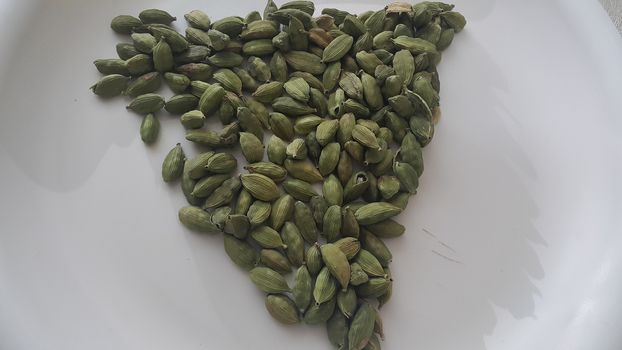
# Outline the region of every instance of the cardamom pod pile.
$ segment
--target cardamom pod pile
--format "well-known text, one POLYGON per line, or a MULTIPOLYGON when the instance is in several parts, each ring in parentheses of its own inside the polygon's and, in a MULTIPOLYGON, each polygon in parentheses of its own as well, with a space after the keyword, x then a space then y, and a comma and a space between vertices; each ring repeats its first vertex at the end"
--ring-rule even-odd
POLYGON ((224 233, 224 249, 236 266, 249 271, 250 279, 264 293, 267 312, 281 323, 326 324, 329 341, 339 349, 380 349, 379 339, 383 339, 382 323, 378 311, 391 297, 393 282, 389 266, 393 256, 382 240, 401 236, 406 229, 391 218, 405 210, 410 196, 416 193, 423 166, 422 148, 430 143, 439 114, 439 80, 436 68, 444 51, 467 22, 451 5, 438 2, 393 3, 380 10, 355 14, 328 7, 316 18, 312 1, 291 1, 279 7, 270 0, 262 14, 255 10, 244 17, 227 17, 213 22, 205 12, 194 10, 184 16, 189 26, 183 35, 171 26, 176 19, 166 11, 154 9, 143 10, 137 17, 122 14, 111 21, 113 31, 131 36, 131 42, 116 45, 119 58, 95 60, 95 67, 105 76, 91 88, 95 94, 105 97, 124 95, 133 98, 127 108, 144 117, 139 134, 146 144, 157 141, 160 125, 155 114, 163 110, 179 116, 188 141, 204 146, 204 151, 188 159, 179 143, 165 157, 161 173, 165 182, 179 181, 189 205, 179 210, 179 221, 191 230, 214 234, 224 233), (230 153, 238 144, 247 163, 242 174, 238 175, 238 160, 230 153), (167 101, 157 93, 163 82, 176 94, 167 101), (206 118, 219 119, 223 127, 217 130, 205 128, 206 118), (293 272, 292 286, 284 276, 293 272))

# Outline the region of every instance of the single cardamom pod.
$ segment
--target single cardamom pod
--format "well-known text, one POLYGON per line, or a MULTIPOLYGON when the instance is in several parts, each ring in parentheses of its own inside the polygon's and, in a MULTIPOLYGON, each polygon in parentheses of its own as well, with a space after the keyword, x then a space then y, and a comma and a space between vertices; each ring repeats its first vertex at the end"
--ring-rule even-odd
POLYGON ((341 113, 353 113, 356 117, 361 118, 368 118, 370 114, 369 108, 365 105, 353 99, 347 99, 341 106, 341 113))
POLYGON ((325 30, 319 27, 315 27, 310 29, 308 33, 308 39, 311 43, 316 45, 324 50, 328 46, 333 39, 331 35, 325 30))
POLYGON ((363 51, 356 53, 356 61, 362 70, 369 74, 374 74, 376 68, 385 63, 380 60, 376 54, 363 51))
POLYGON ((339 239, 342 223, 341 211, 341 207, 337 205, 332 205, 326 210, 323 220, 323 233, 326 238, 327 242, 334 242, 339 239))
POLYGON ((357 295, 354 289, 350 287, 346 290, 338 292, 337 297, 337 307, 341 313, 345 318, 350 319, 354 316, 357 306, 357 302, 358 300, 357 295))
POLYGON ((283 182, 283 186, 284 190, 294 198, 299 201, 308 202, 313 196, 318 195, 312 185, 304 181, 295 179, 288 179, 283 182))
POLYGON ((226 34, 215 29, 209 29, 207 32, 211 45, 212 48, 217 51, 220 51, 226 48, 231 41, 230 37, 226 34))
POLYGON ((208 172, 219 174, 229 174, 237 169, 237 160, 234 156, 229 153, 217 153, 210 157, 207 161, 205 168, 208 172))
POLYGON ((337 291, 337 283, 326 266, 319 273, 316 279, 314 288, 313 293, 313 297, 317 304, 321 304, 326 302, 332 299, 335 295, 337 291))
POLYGON ((274 135, 272 135, 269 140, 267 150, 268 159, 272 162, 276 164, 282 165, 287 157, 286 152, 287 144, 280 138, 274 135))
POLYGON ((312 1, 296 0, 294 1, 290 1, 286 3, 284 3, 281 7, 281 9, 296 9, 304 12, 308 14, 309 15, 313 15, 313 14, 315 10, 315 6, 313 2, 312 1))
POLYGON ((205 198, 210 196, 217 188, 221 186, 223 182, 231 177, 227 174, 217 174, 210 176, 204 177, 197 182, 192 192, 191 191, 192 195, 198 198, 205 198))
POLYGON ((287 248, 287 247, 282 240, 278 232, 268 226, 263 225, 256 228, 251 231, 251 236, 261 247, 270 249, 283 248, 287 248))
POLYGON ((231 68, 239 66, 243 63, 243 57, 237 53, 226 51, 221 51, 223 52, 218 52, 213 55, 208 57, 207 60, 210 64, 220 68, 231 68))
POLYGON ((403 35, 412 37, 414 34, 413 29, 409 26, 403 23, 398 23, 395 27, 393 31, 393 37, 398 37, 403 35))
MULTIPOLYGON (((224 232, 234 236, 239 239, 244 239, 247 237, 250 227, 250 222, 247 216, 238 214, 233 214, 228 216, 224 223, 224 232)), ((268 266, 273 268, 273 266, 268 266)))
POLYGON ((407 192, 412 194, 416 193, 418 185, 418 173, 410 164, 403 162, 396 161, 393 165, 393 170, 399 180, 402 188, 407 192))
POLYGON ((325 303, 319 304, 316 303, 312 305, 307 310, 304 315, 304 322, 311 325, 324 323, 328 321, 333 314, 335 309, 336 303, 336 298, 333 298, 325 303))
POLYGON ((141 138, 145 144, 152 144, 156 140, 159 133, 160 124, 157 118, 155 118, 153 114, 147 114, 144 118, 141 124, 140 131, 141 138))
POLYGON ((125 91, 128 84, 129 79, 130 78, 119 74, 112 74, 104 77, 91 87, 94 94, 104 97, 112 97, 120 95, 125 91))
MULTIPOLYGON (((175 68, 175 71, 179 73, 187 76, 192 82, 191 84, 197 82, 204 82, 208 80, 212 77, 213 72, 213 68, 209 65, 204 63, 188 63, 175 68)), ((204 85, 207 87, 208 85, 204 85)))
POLYGON ((189 129, 199 129, 203 127, 205 120, 205 116, 201 111, 197 110, 193 110, 185 113, 180 117, 180 121, 184 128, 189 129))
POLYGON ((255 227, 262 224, 267 221, 270 215, 271 209, 271 204, 263 201, 255 200, 251 205, 247 213, 251 226, 255 227))
POLYGON ((249 173, 256 173, 264 175, 270 178, 276 182, 284 182, 287 176, 287 171, 283 167, 270 162, 258 162, 256 163, 249 164, 244 167, 249 173))
POLYGON ((346 71, 344 71, 339 82, 339 86, 343 89, 346 95, 354 99, 361 100, 363 99, 363 88, 361 80, 353 73, 346 71))
POLYGON ((177 94, 181 94, 181 93, 185 92, 190 85, 191 81, 188 77, 182 74, 172 73, 167 71, 164 75, 164 79, 167 84, 172 91, 177 94))
POLYGON ((341 150, 339 161, 337 167, 337 174, 340 181, 344 186, 353 174, 353 164, 352 160, 350 156, 346 150, 341 150))
POLYGON ((348 337, 348 342, 350 349, 363 349, 373 335, 373 331, 375 319, 375 314, 372 306, 368 302, 363 302, 359 307, 351 321, 348 337))
POLYGON ((362 248, 354 260, 366 274, 372 277, 384 277, 385 275, 384 271, 382 266, 376 257, 368 251, 362 248))
POLYGON ((260 19, 247 24, 247 26, 240 35, 241 40, 249 41, 261 39, 270 39, 277 35, 279 31, 273 22, 268 20, 262 20, 260 19))
POLYGON ((287 93, 293 98, 300 101, 304 102, 308 102, 310 98, 310 87, 308 83, 304 79, 300 78, 292 78, 284 84, 284 88, 287 93))
POLYGON ((189 27, 195 28, 206 31, 210 29, 211 23, 209 16, 200 10, 193 10, 188 13, 184 15, 184 17, 188 23, 189 27))
POLYGON ((322 176, 326 176, 332 173, 335 169, 339 161, 339 157, 341 149, 340 144, 336 142, 333 142, 326 145, 322 150, 320 154, 318 165, 318 170, 322 176))
POLYGON ((300 232, 296 226, 293 222, 288 221, 284 223, 281 233, 283 241, 287 246, 286 254, 288 258, 292 265, 296 266, 300 266, 304 264, 305 257, 304 244, 304 240, 300 232))
MULTIPOLYGON (((390 270, 387 266, 385 269, 385 273, 387 274, 389 281, 389 285, 386 292, 378 297, 379 306, 377 307, 381 308, 384 305, 390 301, 392 295, 393 287, 393 280, 391 277, 391 272, 390 270)), ((382 332, 381 335, 382 337, 382 332)))
POLYGON ((361 233, 361 240, 363 248, 367 250, 376 257, 382 266, 386 267, 392 260, 392 254, 384 242, 369 231, 364 228, 361 233))
POLYGON ((221 232, 219 228, 212 224, 211 219, 211 215, 205 211, 200 208, 192 206, 187 206, 189 207, 184 207, 179 210, 179 219, 182 224, 188 228, 195 231, 209 233, 217 233, 221 232))
POLYGON ((259 39, 255 40, 249 41, 243 44, 242 51, 245 55, 252 56, 266 56, 272 54, 276 49, 273 44, 271 39, 259 39))
POLYGON ((272 106, 275 112, 279 112, 293 117, 306 115, 316 112, 316 109, 311 107, 292 98, 287 96, 275 98, 272 102, 272 106))
POLYGON ((218 107, 226 93, 225 89, 221 85, 213 84, 208 87, 202 95, 199 101, 198 106, 200 111, 206 115, 213 111, 218 107))
POLYGON ((246 159, 249 163, 260 162, 263 158, 264 148, 265 148, 261 141, 254 134, 246 132, 239 132, 239 140, 242 153, 246 159))
POLYGON ((171 182, 181 177, 185 160, 185 156, 180 144, 178 143, 167 155, 164 160, 162 166, 162 177, 165 182, 171 182))
POLYGON ((205 176, 209 172, 204 168, 207 162, 215 153, 210 151, 199 154, 195 157, 188 160, 187 166, 189 177, 196 180, 200 179, 205 176))
POLYGON ((142 22, 146 24, 160 24, 169 25, 177 19, 167 12, 163 10, 155 9, 147 9, 140 12, 139 17, 142 22))
POLYGON ((350 50, 354 42, 354 38, 350 35, 345 34, 338 37, 331 41, 325 49, 323 53, 322 62, 327 63, 338 61, 350 50))
POLYGON ((285 274, 291 272, 291 266, 289 262, 285 256, 277 250, 271 249, 262 249, 260 253, 260 261, 266 266, 280 273, 285 274))
POLYGON ((322 191, 324 197, 328 205, 335 205, 339 206, 343 204, 343 188, 340 181, 334 174, 330 174, 324 182, 323 184, 322 191))
POLYGON ((273 133, 281 139, 291 141, 294 137, 294 129, 290 119, 283 113, 274 112, 269 114, 269 121, 270 127, 273 133))
POLYGON ((369 178, 365 172, 358 172, 354 174, 346 184, 344 188, 344 203, 348 203, 360 197, 369 187, 369 178))
MULTIPOLYGON (((316 115, 310 114, 311 115, 304 116, 297 118, 294 124, 294 132, 299 135, 306 135, 313 131, 315 131, 317 127, 324 119, 316 115)), ((306 149, 305 147, 304 157, 306 157, 306 149)), ((305 140, 299 139, 303 142, 305 140)))
POLYGON ((371 277, 369 281, 361 285, 356 288, 357 295, 361 297, 368 298, 377 298, 382 295, 386 293, 390 285, 390 281, 383 277, 371 277))
POLYGON ((289 33, 285 32, 281 32, 272 38, 272 43, 279 51, 283 53, 291 51, 291 43, 289 33))
POLYGON ((341 312, 336 312, 336 310, 326 324, 327 332, 329 340, 331 344, 339 349, 345 349, 347 340, 348 329, 348 323, 345 317, 341 312))
POLYGON ((116 46, 116 51, 118 55, 121 60, 127 60, 141 53, 139 51, 135 49, 134 45, 131 43, 118 43, 116 46))
POLYGON ((342 235, 348 237, 358 238, 360 233, 360 227, 354 213, 353 209, 349 207, 345 207, 342 211, 342 235))
POLYGON ((124 93, 131 97, 137 97, 137 96, 155 92, 160 88, 161 84, 161 75, 157 72, 150 72, 142 75, 129 83, 124 93))
POLYGON ((383 100, 380 86, 377 84, 376 80, 373 76, 363 72, 361 76, 361 80, 363 87, 363 93, 368 106, 373 110, 380 110, 384 105, 384 100, 383 100))
POLYGON ((286 296, 280 295, 272 295, 267 295, 265 303, 266 308, 272 317, 278 321, 284 324, 295 324, 300 322, 300 320, 296 306, 293 301, 286 296))
POLYGON ((394 220, 388 219, 372 225, 366 226, 366 229, 377 237, 382 238, 391 238, 398 237, 404 234, 405 230, 405 227, 394 220))
POLYGON ((350 272, 350 266, 345 255, 336 245, 329 243, 320 246, 320 249, 322 256, 323 261, 330 271, 333 276, 338 280, 343 289, 347 288, 349 282, 350 272))
POLYGON ((297 18, 292 15, 289 19, 289 23, 287 31, 289 35, 291 48, 298 51, 308 51, 309 41, 308 34, 303 23, 297 18))
MULTIPOLYGON (((296 225, 299 229, 301 234, 306 241, 311 244, 315 243, 318 239, 319 233, 311 211, 309 207, 304 203, 298 200, 294 205, 294 220, 296 225)), ((317 273, 313 268, 310 272, 317 273)), ((308 256, 307 257, 307 263, 309 263, 308 256)))
POLYGON ((378 187, 380 194, 384 200, 388 200, 398 193, 400 189, 400 181, 394 176, 388 176, 380 176, 378 180, 378 187))
POLYGON ((291 51, 283 54, 288 64, 292 69, 296 70, 310 73, 315 75, 319 75, 323 73, 326 68, 325 64, 321 62, 321 58, 311 53, 303 51, 291 51))
POLYGON ((334 119, 330 120, 326 120, 319 124, 316 130, 316 138, 320 145, 324 146, 333 141, 337 133, 339 126, 339 121, 334 119))
POLYGON ((113 18, 110 26, 112 30, 120 34, 130 34, 137 28, 143 25, 143 23, 140 19, 133 16, 127 15, 120 15, 113 18))
POLYGON ((355 256, 356 256, 360 249, 361 245, 357 238, 351 237, 345 237, 335 241, 334 244, 339 247, 346 256, 348 260, 350 260, 355 256))
POLYGON ((373 35, 380 33, 383 29, 386 14, 386 10, 384 9, 375 12, 367 18, 368 19, 363 22, 368 31, 373 35))
POLYGON ((245 240, 240 240, 234 237, 229 235, 224 235, 224 247, 225 251, 230 258, 236 265, 245 270, 250 270, 256 266, 258 260, 258 256, 256 250, 249 244, 245 240))
POLYGON ((264 292, 269 293, 277 293, 290 292, 290 289, 282 275, 275 271, 269 268, 265 267, 254 267, 250 272, 250 276, 251 280, 258 288, 264 292))
POLYGON ((299 160, 285 159, 284 165, 289 175, 297 179, 305 181, 311 183, 317 183, 322 181, 323 177, 315 166, 308 160, 299 160))
POLYGON ((323 219, 325 214, 328 209, 329 205, 325 198, 323 196, 319 196, 315 195, 310 199, 309 204, 312 212, 313 218, 318 225, 323 225, 323 219))
POLYGON ((358 286, 362 284, 367 282, 369 280, 369 276, 365 273, 359 264, 355 262, 354 261, 351 265, 351 269, 350 284, 353 286, 358 286))
POLYGON ((136 55, 126 61, 128 71, 129 71, 131 76, 139 76, 150 72, 154 69, 153 64, 152 58, 148 55, 142 53, 137 55, 136 55))
POLYGON ((360 225, 368 225, 380 222, 398 214, 403 210, 395 206, 385 202, 377 202, 365 205, 357 210, 355 213, 356 217, 360 225))
POLYGON ((284 195, 273 202, 270 218, 272 228, 279 231, 285 222, 292 219, 294 210, 294 198, 289 195, 284 195))
POLYGON ((248 190, 251 195, 257 199, 270 202, 274 201, 280 197, 280 192, 274 181, 268 177, 260 174, 254 173, 256 174, 242 174, 240 177, 243 187, 248 190))
POLYGON ((118 74, 126 76, 130 75, 127 65, 126 61, 122 59, 99 59, 94 61, 94 64, 99 72, 105 75, 118 74))
POLYGON ((239 194, 235 205, 234 208, 233 214, 240 215, 245 215, 248 211, 250 207, 250 206, 254 201, 253 197, 251 196, 249 192, 244 189, 242 189, 239 194))
POLYGON ((199 98, 191 94, 181 94, 171 97, 165 104, 165 110, 172 114, 182 114, 192 110, 196 109, 198 105, 199 98))
POLYGON ((136 49, 141 52, 147 54, 151 54, 154 48, 158 42, 154 36, 148 33, 135 33, 137 32, 131 34, 132 41, 136 49))
POLYGON ((369 148, 374 149, 380 149, 380 146, 376 137, 372 131, 365 127, 359 124, 358 124, 353 127, 352 131, 352 135, 353 139, 362 145, 369 148))
POLYGON ((369 31, 367 32, 366 32, 362 35, 358 37, 358 38, 354 43, 351 50, 351 53, 354 54, 358 52, 365 51, 371 51, 373 48, 373 36, 369 31))

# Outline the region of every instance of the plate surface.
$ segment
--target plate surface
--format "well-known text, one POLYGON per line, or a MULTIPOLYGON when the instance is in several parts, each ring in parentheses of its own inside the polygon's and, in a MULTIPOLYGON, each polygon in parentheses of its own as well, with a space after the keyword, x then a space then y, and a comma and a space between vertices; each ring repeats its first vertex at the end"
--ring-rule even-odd
MULTIPOLYGON (((388 242, 394 254, 395 298, 382 310, 386 332, 385 349, 471 350, 550 349, 618 350, 622 345, 622 254, 622 118, 622 40, 597 1, 537 1, 455 0, 457 7, 470 22, 446 52, 440 67, 443 115, 434 140, 425 150, 426 167, 418 194, 399 219, 407 228, 407 235, 388 242)), ((178 188, 161 183, 160 160, 184 134, 176 119, 162 114, 163 133, 155 147, 145 147, 138 136, 139 118, 125 111, 123 99, 101 101, 87 89, 99 77, 91 63, 95 58, 115 57, 114 43, 124 40, 108 29, 110 18, 121 13, 137 13, 143 8, 162 7, 179 17, 196 6, 207 11, 213 19, 263 9, 263 1, 196 2, 132 1, 47 1, 1 0, 0 5, 0 170, 0 349, 14 350, 133 349, 329 349, 323 327, 284 327, 273 322, 264 310, 262 296, 226 257, 220 237, 195 235, 178 225, 176 212, 185 202, 178 188)), ((385 2, 361 1, 318 1, 318 7, 336 7, 358 12, 381 7, 385 2)))

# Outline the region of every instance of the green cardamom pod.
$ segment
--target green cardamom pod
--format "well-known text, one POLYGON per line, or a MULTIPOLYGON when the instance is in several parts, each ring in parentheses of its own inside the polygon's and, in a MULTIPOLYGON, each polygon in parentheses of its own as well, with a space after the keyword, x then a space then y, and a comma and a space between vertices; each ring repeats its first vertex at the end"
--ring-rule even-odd
POLYGON ((217 208, 231 203, 239 191, 241 187, 241 182, 237 177, 233 177, 228 179, 209 196, 207 197, 203 206, 204 209, 208 209, 217 208))
POLYGON ((354 260, 368 276, 375 277, 381 277, 385 276, 385 274, 382 266, 376 257, 368 251, 362 248, 359 253, 354 260))
POLYGON ((131 102, 126 108, 135 112, 139 114, 145 115, 150 113, 154 113, 160 110, 164 107, 164 100, 161 96, 156 94, 148 93, 149 94, 144 94, 137 97, 133 100, 131 102))
POLYGON ((187 129, 198 129, 202 128, 204 124, 205 118, 204 114, 200 111, 196 110, 192 110, 185 113, 180 117, 180 121, 183 126, 187 129))
POLYGON ((249 163, 259 162, 263 159, 264 147, 261 141, 254 134, 246 132, 240 132, 239 137, 240 146, 242 151, 243 155, 249 163))
POLYGON ((341 249, 346 256, 349 261, 356 256, 360 249, 361 245, 357 238, 351 237, 345 237, 335 241, 334 244, 341 249))
POLYGON ((362 35, 357 38, 352 47, 351 52, 352 54, 356 54, 357 52, 366 51, 371 51, 373 48, 373 36, 370 31, 366 32, 362 35))
POLYGON ((326 210, 323 220, 323 233, 326 238, 327 242, 334 242, 339 239, 342 224, 341 207, 337 205, 332 205, 326 210))
POLYGON ((374 53, 370 53, 363 51, 361 51, 356 54, 356 61, 362 70, 369 74, 374 74, 376 68, 381 65, 385 63, 379 59, 374 53))
POLYGON ((280 230, 284 223, 292 219, 294 211, 294 198, 290 195, 284 195, 279 198, 273 202, 272 207, 270 218, 272 228, 276 230, 280 230))
POLYGON ((167 12, 163 10, 155 9, 147 9, 140 12, 139 17, 142 22, 146 24, 162 24, 169 25, 177 19, 167 12))
POLYGON ((369 148, 374 149, 380 149, 380 146, 376 137, 373 132, 364 126, 358 124, 353 127, 352 134, 353 139, 362 145, 369 148))
MULTIPOLYGON (((228 234, 232 235, 239 239, 244 239, 247 237, 250 226, 250 222, 247 216, 238 214, 230 214, 226 219, 224 223, 224 232, 228 234)), ((273 268, 273 266, 268 266, 273 268)))
POLYGON ((322 192, 325 199, 328 205, 338 205, 338 206, 343 204, 343 188, 338 178, 334 175, 330 174, 326 179, 323 184, 322 192))
POLYGON ((348 343, 350 349, 363 349, 373 335, 373 331, 375 319, 375 314, 372 306, 368 302, 363 302, 359 307, 352 320, 348 334, 348 343))
MULTIPOLYGON (((306 135, 315 130, 317 127, 324 119, 316 115, 311 114, 297 118, 294 124, 294 132, 299 135, 306 135)), ((304 159, 306 156, 306 148, 305 150, 303 158, 297 158, 300 159, 304 159)), ((301 140, 304 142, 304 140, 300 139, 301 140)))
POLYGON ((289 175, 297 179, 305 181, 311 183, 317 183, 322 181, 323 177, 315 166, 308 160, 299 160, 285 159, 284 165, 289 175))
POLYGON ((184 17, 188 23, 189 27, 195 28, 206 31, 210 29, 211 24, 211 20, 207 14, 200 10, 193 10, 188 13, 184 15, 184 17))
POLYGON ((229 235, 224 235, 224 247, 225 251, 230 258, 236 265, 245 270, 249 270, 253 269, 256 265, 258 260, 258 256, 256 250, 249 244, 245 240, 240 240, 234 237, 229 235))
POLYGON ((313 297, 317 304, 321 304, 326 302, 332 299, 335 295, 337 291, 337 283, 326 266, 319 273, 316 279, 314 288, 313 293, 313 297))
POLYGON ((116 46, 116 51, 118 55, 121 60, 127 60, 141 53, 139 51, 135 49, 134 45, 131 43, 118 43, 116 46))
POLYGON ((331 41, 325 49, 323 53, 322 62, 327 63, 338 61, 350 50, 354 42, 354 38, 350 35, 345 34, 338 37, 331 41))
POLYGON ((384 242, 369 231, 364 228, 361 233, 361 240, 363 248, 367 250, 377 258, 381 265, 386 267, 392 260, 392 254, 384 242))
POLYGON ((286 296, 280 295, 275 295, 271 294, 266 297, 265 304, 266 308, 272 317, 278 321, 284 324, 295 324, 300 322, 299 314, 293 301, 286 296))
POLYGON ((254 173, 256 174, 242 174, 240 177, 243 187, 248 190, 251 195, 257 199, 270 202, 274 201, 280 197, 280 192, 274 181, 268 177, 260 174, 254 173))
POLYGON ((388 219, 375 224, 370 225, 366 226, 366 229, 377 237, 382 238, 391 238, 398 237, 404 234, 405 230, 405 227, 394 220, 388 219))
POLYGON ((385 202, 377 202, 365 205, 357 210, 355 213, 356 217, 360 225, 367 225, 377 223, 389 218, 398 214, 403 210, 395 206, 385 202))
POLYGON ((261 39, 272 39, 279 32, 277 28, 273 22, 268 20, 258 20, 251 23, 248 23, 246 29, 244 29, 240 35, 240 38, 245 41, 249 41, 261 39))
POLYGON ((137 28, 143 25, 143 23, 140 19, 133 16, 127 15, 120 15, 113 18, 110 25, 111 29, 116 32, 120 34, 130 34, 137 28))
POLYGON ((291 272, 291 266, 289 262, 285 256, 277 250, 271 249, 262 249, 260 253, 260 261, 266 266, 280 273, 285 274, 291 272))
POLYGON ((348 203, 358 198, 366 192, 370 185, 368 175, 364 172, 357 172, 349 179, 344 188, 344 203, 348 203))
POLYGON ((335 140, 336 135, 339 127, 339 121, 334 119, 332 120, 326 120, 319 124, 316 130, 316 139, 320 145, 325 146, 329 143, 335 140))
POLYGON ((217 233, 222 232, 211 221, 211 215, 207 212, 198 207, 188 206, 189 207, 184 207, 179 210, 179 219, 182 224, 188 228, 195 231, 209 233, 217 233))
POLYGON ((297 270, 295 274, 294 281, 294 285, 292 289, 292 295, 297 308, 303 310, 307 308, 310 304, 313 290, 311 276, 306 265, 301 265, 297 270))
POLYGON ((300 266, 304 264, 305 258, 304 244, 304 240, 300 232, 296 226, 293 222, 288 221, 284 223, 281 234, 283 241, 287 246, 286 254, 288 258, 292 265, 296 266, 300 266))
POLYGON ((342 315, 346 317, 344 318, 350 319, 354 316, 357 306, 357 302, 358 300, 357 295, 354 289, 350 287, 347 290, 341 291, 337 294, 337 306, 342 315))
POLYGON ((321 246, 320 247, 322 258, 325 264, 328 268, 331 273, 337 280, 339 282, 343 289, 347 288, 349 282, 350 272, 350 266, 345 255, 338 247, 330 243, 328 243, 321 246))
POLYGON ((286 153, 286 149, 287 145, 282 139, 274 135, 272 135, 269 140, 267 150, 268 159, 272 162, 276 164, 282 165, 287 157, 286 153))
POLYGON ((293 78, 286 82, 283 86, 285 90, 290 96, 296 100, 304 102, 308 102, 310 98, 310 87, 308 83, 304 79, 300 78, 293 78))
POLYGON ((105 75, 120 74, 120 75, 129 76, 130 74, 127 66, 127 62, 122 59, 99 59, 94 61, 94 64, 99 72, 105 75))
POLYGON ((325 64, 321 62, 321 58, 311 53, 303 51, 291 51, 284 54, 285 60, 292 69, 309 73, 316 75, 322 74, 326 68, 325 64))
POLYGON ((193 158, 189 159, 187 165, 189 177, 196 180, 200 179, 208 173, 205 167, 208 161, 215 153, 210 151, 211 152, 205 152, 200 154, 193 158))
POLYGON ((400 188, 400 182, 397 177, 393 176, 388 176, 380 176, 378 180, 378 188, 383 200, 387 200, 391 198, 399 192, 400 188))
POLYGON ((407 25, 403 23, 398 23, 395 27, 393 31, 393 37, 398 37, 403 35, 411 37, 415 36, 414 35, 413 30, 407 25))
POLYGON ((331 344, 339 349, 345 349, 347 340, 348 329, 348 323, 344 315, 340 312, 335 311, 332 317, 327 321, 326 325, 328 337, 331 344))
POLYGON ((229 153, 217 153, 210 157, 207 161, 205 168, 208 172, 219 174, 229 174, 234 171, 237 167, 237 160, 234 156, 229 153))
MULTIPOLYGON (((294 139, 294 129, 290 119, 283 113, 274 112, 269 114, 269 121, 270 127, 273 133, 280 138, 288 141, 294 139)), ((274 103, 273 106, 274 109, 274 103)))
POLYGON ((148 144, 152 144, 156 140, 159 133, 160 128, 160 124, 158 120, 154 115, 150 113, 145 116, 141 124, 140 131, 140 136, 144 143, 148 144))
POLYGON ((185 156, 182 148, 179 142, 167 155, 164 160, 162 166, 162 177, 165 182, 171 182, 181 177, 185 160, 185 156))
POLYGON ((283 187, 285 191, 297 200, 305 202, 308 202, 313 196, 318 195, 312 185, 304 181, 295 179, 288 179, 283 182, 283 187))
POLYGON ((204 82, 208 80, 212 77, 213 73, 213 69, 210 65, 203 63, 188 63, 175 68, 175 71, 186 76, 191 80, 193 85, 197 82, 204 82))
POLYGON ((363 72, 361 76, 361 80, 363 88, 363 94, 368 106, 373 110, 379 110, 384 106, 384 102, 382 96, 381 90, 373 76, 363 72))
POLYGON ((258 288, 264 292, 269 293, 277 293, 290 292, 290 289, 282 275, 275 271, 269 268, 265 267, 254 267, 250 272, 250 276, 251 280, 258 288))
POLYGON ((324 323, 328 321, 333 314, 335 309, 336 303, 336 298, 333 298, 325 303, 319 304, 316 303, 311 305, 307 310, 304 315, 304 322, 311 325, 324 323))
POLYGON ((383 31, 374 36, 373 41, 373 48, 376 49, 383 49, 389 51, 394 51, 394 45, 392 41, 391 40, 394 36, 394 32, 392 31, 383 31))
POLYGON ((256 173, 264 175, 270 178, 276 182, 283 182, 287 177, 287 171, 283 167, 273 163, 269 162, 258 162, 249 164, 244 167, 249 173, 256 173))
POLYGON ((136 97, 140 95, 156 92, 160 88, 161 84, 161 75, 157 72, 150 72, 142 75, 129 83, 124 93, 131 97, 136 97))
POLYGON ((337 175, 341 183, 341 184, 345 185, 353 174, 353 163, 351 157, 345 149, 341 151, 337 168, 337 175))
POLYGON ((180 94, 172 97, 165 103, 165 110, 172 114, 182 114, 197 108, 199 100, 200 99, 191 94, 180 94))
POLYGON ((340 144, 336 142, 333 142, 326 145, 322 150, 319 158, 318 167, 319 172, 322 176, 326 176, 332 173, 335 169, 339 161, 339 157, 341 149, 340 144))
POLYGON ((268 226, 263 225, 256 228, 251 231, 251 236, 261 247, 271 249, 282 248, 286 249, 287 247, 282 240, 278 232, 268 226))
POLYGON ((360 227, 356 218, 354 214, 354 210, 349 207, 345 207, 342 211, 342 235, 349 237, 358 238, 360 233, 360 227))
POLYGON ((363 88, 361 80, 353 73, 344 71, 339 82, 339 86, 343 89, 346 95, 354 99, 361 100, 363 99, 363 88))
POLYGON ((351 265, 351 269, 350 284, 353 286, 358 286, 365 283, 369 280, 369 276, 365 273, 359 264, 355 262, 354 261, 351 265))
POLYGON ((251 226, 255 227, 267 221, 270 215, 271 209, 271 204, 263 201, 255 200, 251 205, 247 213, 251 226))
POLYGON ((414 194, 416 193, 418 186, 418 178, 419 174, 417 172, 410 164, 403 162, 396 161, 393 165, 393 170, 399 180, 402 189, 409 193, 414 194))
POLYGON ((390 285, 390 281, 383 277, 371 277, 369 281, 361 285, 356 288, 357 295, 361 297, 368 298, 376 298, 386 293, 390 285))
MULTIPOLYGON (((319 235, 319 231, 314 220, 313 215, 309 207, 304 203, 300 201, 296 201, 294 208, 294 220, 296 225, 299 229, 301 234, 306 241, 311 244, 315 243, 317 240, 319 235)), ((310 267, 310 272, 314 274, 319 271, 319 269, 316 271, 310 267)), ((307 262, 309 265, 309 260, 307 255, 307 262)))
POLYGON ((119 74, 112 74, 104 77, 91 87, 94 94, 104 97, 112 97, 120 95, 125 91, 128 84, 129 79, 130 78, 119 74))
POLYGON ((307 148, 304 140, 300 138, 296 138, 287 146, 286 151, 287 156, 292 159, 298 160, 302 160, 307 158, 307 148))

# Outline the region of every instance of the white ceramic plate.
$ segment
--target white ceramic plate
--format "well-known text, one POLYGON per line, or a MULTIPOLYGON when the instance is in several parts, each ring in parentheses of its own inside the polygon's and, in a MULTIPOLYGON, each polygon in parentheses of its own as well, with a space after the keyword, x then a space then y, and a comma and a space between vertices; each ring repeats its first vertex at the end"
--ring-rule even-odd
MULTIPOLYGON (((596 0, 558 1, 455 0, 470 23, 456 38, 440 66, 443 114, 434 142, 425 150, 426 169, 419 192, 400 219, 408 227, 407 234, 388 243, 394 254, 394 299, 382 310, 386 332, 385 349, 471 350, 540 349, 616 350, 622 348, 622 259, 620 253, 622 238, 622 103, 622 40, 596 0)), ((124 110, 125 100, 100 101, 87 89, 99 76, 91 63, 95 58, 115 57, 114 44, 122 39, 108 29, 110 18, 121 13, 136 13, 147 7, 162 7, 179 16, 196 7, 205 9, 214 18, 263 9, 263 1, 198 2, 57 0, 51 1, 1 0, 0 5, 0 277, 0 350, 148 349, 329 349, 322 327, 284 327, 272 321, 264 309, 262 296, 226 257, 220 237, 206 237, 189 232, 179 225, 176 212, 185 202, 178 188, 161 183, 160 162, 169 148, 184 137, 176 119, 162 115, 164 131, 155 147, 144 147, 138 136, 139 117, 124 110)), ((339 7, 358 12, 383 6, 383 1, 318 1, 320 7, 339 7)))

